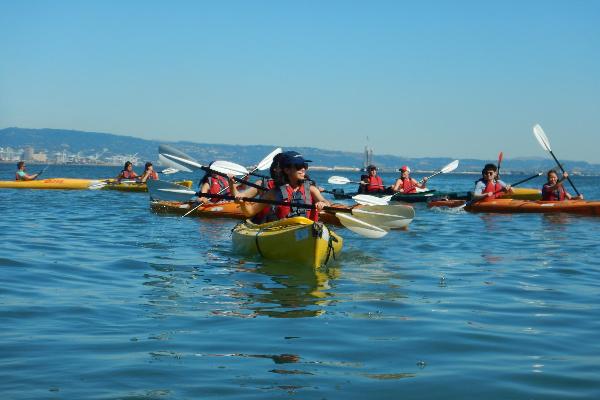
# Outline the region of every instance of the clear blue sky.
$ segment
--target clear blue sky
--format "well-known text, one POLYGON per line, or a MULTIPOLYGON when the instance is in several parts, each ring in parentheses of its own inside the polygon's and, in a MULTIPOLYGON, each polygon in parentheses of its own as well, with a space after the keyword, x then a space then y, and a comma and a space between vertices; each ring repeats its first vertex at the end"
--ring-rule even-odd
POLYGON ((495 159, 500 150, 507 157, 546 156, 530 132, 533 125, 540 122, 550 139, 554 152, 560 158, 600 163, 600 1, 209 1, 3 1, 0 5, 0 128, 15 126, 33 128, 61 128, 116 133, 154 139, 240 144, 308 145, 328 149, 362 151, 367 137, 376 154, 495 159))

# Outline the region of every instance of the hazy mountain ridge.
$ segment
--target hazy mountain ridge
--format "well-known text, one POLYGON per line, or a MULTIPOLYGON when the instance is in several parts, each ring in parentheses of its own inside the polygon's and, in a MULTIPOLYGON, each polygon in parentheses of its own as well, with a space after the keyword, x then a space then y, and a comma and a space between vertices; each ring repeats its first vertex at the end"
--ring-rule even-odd
MULTIPOLYGON (((102 152, 116 154, 137 154, 141 160, 156 160, 158 145, 164 143, 172 145, 205 163, 217 159, 229 160, 246 165, 254 164, 277 147, 283 147, 282 144, 264 145, 236 145, 197 143, 186 141, 160 141, 143 139, 130 136, 105 133, 58 129, 33 129, 12 127, 0 130, 0 147, 18 148, 31 146, 37 151, 45 150, 49 154, 66 150, 73 153, 93 154, 102 152)), ((321 149, 310 147, 284 147, 285 150, 295 150, 300 152, 308 159, 313 160, 313 165, 328 167, 362 167, 364 156, 362 152, 347 152, 321 149)), ((386 170, 395 170, 406 163, 414 170, 431 171, 436 170, 452 161, 451 157, 418 157, 413 158, 375 153, 372 161, 379 167, 386 170)), ((504 172, 521 172, 544 171, 556 166, 550 157, 514 158, 505 157, 502 166, 504 172)), ((583 161, 560 160, 570 171, 586 174, 600 174, 600 164, 593 164, 583 161)), ((484 164, 497 160, 461 159, 457 172, 479 172, 484 164)))

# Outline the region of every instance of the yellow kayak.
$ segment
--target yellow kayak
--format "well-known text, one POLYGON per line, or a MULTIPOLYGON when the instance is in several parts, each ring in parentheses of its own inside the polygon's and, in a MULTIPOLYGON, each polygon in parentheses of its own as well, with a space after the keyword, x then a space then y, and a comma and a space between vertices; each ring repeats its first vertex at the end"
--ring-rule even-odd
POLYGON ((49 178, 51 179, 46 179, 23 181, 0 181, 0 188, 25 189, 43 189, 66 190, 79 190, 88 189, 100 183, 101 180, 64 178, 49 178))
POLYGON ((341 252, 343 245, 343 239, 321 223, 316 223, 304 217, 295 217, 258 225, 247 221, 238 224, 232 231, 233 252, 244 255, 259 255, 267 259, 282 260, 294 263, 311 266, 315 268, 326 264, 337 256, 341 252))
MULTIPOLYGON (((108 179, 103 181, 107 183, 100 188, 103 190, 112 190, 128 192, 146 192, 148 191, 146 183, 142 183, 135 181, 123 181, 119 182, 115 179, 108 179)), ((193 181, 187 180, 185 181, 177 181, 172 183, 184 186, 191 189, 193 181)))
POLYGON ((537 189, 529 188, 518 188, 513 188, 513 193, 506 193, 499 198, 508 198, 520 200, 541 200, 541 190, 537 189))

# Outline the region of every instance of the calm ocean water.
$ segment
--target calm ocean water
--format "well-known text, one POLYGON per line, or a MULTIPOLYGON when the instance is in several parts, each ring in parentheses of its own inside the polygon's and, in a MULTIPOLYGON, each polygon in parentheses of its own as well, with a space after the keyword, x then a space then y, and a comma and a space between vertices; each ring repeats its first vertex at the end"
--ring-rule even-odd
MULTIPOLYGON (((319 399, 600 399, 600 318, 600 247, 597 242, 600 218, 560 215, 481 215, 416 207, 417 215, 408 231, 394 232, 379 240, 366 240, 344 229, 337 230, 346 239, 343 253, 334 265, 322 270, 293 269, 288 265, 241 259, 230 251, 230 231, 236 221, 157 216, 149 211, 147 194, 100 191, 45 191, 0 189, 0 233, 2 240, 0 254, 0 392, 2 399, 243 399, 258 398, 319 399)), ((59 167, 47 169, 45 177, 76 176, 99 178, 117 175, 118 167, 59 167)), ((432 180, 430 186, 441 189, 470 190, 475 176, 441 175, 432 180)), ((577 177, 574 181, 587 198, 600 199, 600 177, 577 177)), ((13 179, 13 164, 0 166, 0 179, 13 179)), ((323 183, 331 173, 313 172, 312 177, 323 183)), ((504 176, 507 182, 518 181, 522 176, 504 176)), ((541 178, 528 187, 541 187, 541 178)), ((391 175, 384 175, 385 183, 391 183, 391 175)))

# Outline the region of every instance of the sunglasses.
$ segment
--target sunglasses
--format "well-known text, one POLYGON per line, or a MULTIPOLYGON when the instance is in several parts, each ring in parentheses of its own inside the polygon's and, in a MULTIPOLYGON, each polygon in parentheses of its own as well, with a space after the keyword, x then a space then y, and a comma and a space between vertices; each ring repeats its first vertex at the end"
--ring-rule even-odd
POLYGON ((484 175, 493 175, 496 173, 493 171, 488 171, 484 172, 484 175))

